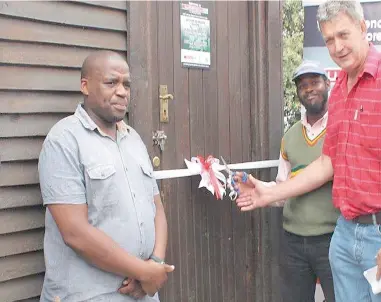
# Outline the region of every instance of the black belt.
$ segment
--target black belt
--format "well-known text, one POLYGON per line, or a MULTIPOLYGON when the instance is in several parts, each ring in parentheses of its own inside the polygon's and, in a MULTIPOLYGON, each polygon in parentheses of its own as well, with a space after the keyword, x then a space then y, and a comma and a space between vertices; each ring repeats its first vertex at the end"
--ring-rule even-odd
POLYGON ((381 212, 378 212, 378 213, 363 215, 361 215, 353 219, 353 222, 363 224, 381 224, 381 212))

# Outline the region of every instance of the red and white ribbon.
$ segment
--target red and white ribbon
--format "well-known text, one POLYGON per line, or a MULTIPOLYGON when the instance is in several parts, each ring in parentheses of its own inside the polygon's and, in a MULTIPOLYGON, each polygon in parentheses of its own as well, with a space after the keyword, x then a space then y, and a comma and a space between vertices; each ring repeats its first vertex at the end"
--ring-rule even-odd
POLYGON ((209 155, 205 160, 202 156, 192 157, 190 161, 184 159, 188 169, 193 173, 201 175, 201 180, 198 188, 204 187, 210 191, 211 193, 215 195, 217 199, 222 199, 225 194, 226 186, 226 179, 223 173, 219 172, 220 168, 219 159, 214 158, 213 156, 209 155))
MULTIPOLYGON (((279 163, 279 160, 263 160, 265 161, 248 162, 232 164, 228 164, 229 169, 237 171, 243 171, 259 169, 265 169, 278 167, 279 163)), ((183 169, 164 170, 154 171, 153 174, 154 178, 158 180, 167 179, 186 177, 196 175, 201 173, 195 172, 187 168, 183 169)), ((220 164, 218 168, 218 172, 219 171, 225 170, 225 166, 220 164)))

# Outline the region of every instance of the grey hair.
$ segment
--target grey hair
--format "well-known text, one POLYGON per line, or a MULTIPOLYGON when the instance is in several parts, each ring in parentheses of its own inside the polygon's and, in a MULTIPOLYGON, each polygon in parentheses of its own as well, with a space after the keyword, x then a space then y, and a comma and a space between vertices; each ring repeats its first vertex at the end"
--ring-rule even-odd
POLYGON ((351 0, 328 0, 319 5, 317 13, 317 18, 319 30, 320 30, 320 23, 332 20, 334 18, 340 13, 344 13, 346 14, 355 21, 362 21, 364 18, 364 14, 363 9, 359 1, 351 0))

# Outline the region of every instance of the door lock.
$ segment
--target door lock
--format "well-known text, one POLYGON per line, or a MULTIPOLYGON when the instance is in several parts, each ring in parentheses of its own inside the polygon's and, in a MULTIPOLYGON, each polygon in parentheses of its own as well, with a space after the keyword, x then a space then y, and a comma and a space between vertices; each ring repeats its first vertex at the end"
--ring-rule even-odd
POLYGON ((162 130, 158 130, 153 133, 153 139, 154 145, 158 145, 161 151, 164 151, 165 147, 165 142, 166 144, 167 137, 164 131, 162 130))
POLYGON ((160 166, 160 162, 161 162, 159 157, 156 156, 152 159, 153 165, 156 169, 157 168, 160 166))

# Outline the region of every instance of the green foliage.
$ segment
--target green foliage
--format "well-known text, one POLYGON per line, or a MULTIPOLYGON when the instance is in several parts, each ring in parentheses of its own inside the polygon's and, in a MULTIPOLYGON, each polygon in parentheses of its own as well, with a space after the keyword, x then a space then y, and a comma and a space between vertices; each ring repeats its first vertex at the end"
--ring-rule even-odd
POLYGON ((303 31, 304 27, 303 23, 304 19, 304 12, 301 0, 285 0, 283 4, 283 73, 284 105, 284 117, 285 131, 287 129, 300 119, 300 104, 297 97, 295 85, 292 80, 292 76, 296 68, 302 62, 303 48, 303 31))

